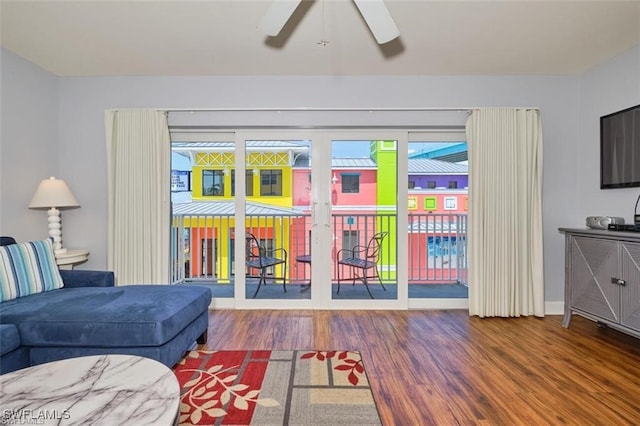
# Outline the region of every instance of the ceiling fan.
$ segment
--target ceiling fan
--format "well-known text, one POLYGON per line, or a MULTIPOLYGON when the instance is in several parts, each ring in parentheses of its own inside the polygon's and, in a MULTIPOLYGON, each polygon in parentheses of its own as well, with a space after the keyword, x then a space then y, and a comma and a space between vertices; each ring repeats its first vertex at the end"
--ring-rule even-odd
MULTIPOLYGON (((378 44, 384 44, 396 38, 400 35, 399 31, 388 10, 383 0, 353 0, 376 40, 378 44)), ((280 32, 301 2, 303 0, 273 0, 272 4, 263 18, 259 27, 266 34, 270 36, 277 36, 280 32)))

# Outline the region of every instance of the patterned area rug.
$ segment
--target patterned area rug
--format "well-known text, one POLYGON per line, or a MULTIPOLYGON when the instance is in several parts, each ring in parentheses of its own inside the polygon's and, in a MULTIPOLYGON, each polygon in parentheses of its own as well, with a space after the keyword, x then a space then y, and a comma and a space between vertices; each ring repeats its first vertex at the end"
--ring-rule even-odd
POLYGON ((192 351, 173 368, 181 387, 180 425, 381 425, 380 420, 359 353, 350 351, 298 351, 192 351))

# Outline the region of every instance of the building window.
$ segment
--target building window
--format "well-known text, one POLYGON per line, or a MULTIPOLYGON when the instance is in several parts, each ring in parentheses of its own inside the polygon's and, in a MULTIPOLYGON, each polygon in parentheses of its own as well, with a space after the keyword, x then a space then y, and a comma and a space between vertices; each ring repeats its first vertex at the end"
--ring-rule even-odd
POLYGON ((436 181, 428 181, 427 184, 427 188, 430 189, 435 189, 436 187, 436 181))
POLYGON ((282 170, 260 170, 260 196, 282 196, 282 170))
MULTIPOLYGON (((253 196, 253 171, 249 170, 245 170, 245 182, 246 196, 253 196)), ((235 196, 235 169, 231 171, 231 196, 235 196)))
POLYGON ((359 193, 359 182, 360 178, 359 174, 341 174, 342 180, 342 193, 359 193))
POLYGON ((437 209, 437 199, 434 197, 425 197, 423 201, 424 203, 424 210, 432 211, 437 209))
POLYGON ((459 186, 457 186, 457 181, 449 181, 448 184, 448 189, 455 189, 459 186))
POLYGON ((418 206, 418 201, 417 197, 408 197, 408 210, 417 210, 418 206))
POLYGON ((457 208, 457 198, 453 197, 445 197, 444 200, 444 209, 447 210, 456 210, 457 208))
POLYGON ((220 197, 224 196, 224 174, 223 170, 203 170, 202 179, 202 196, 216 196, 220 197))
POLYGON ((415 181, 409 180, 408 185, 408 189, 414 189, 415 187, 415 181))

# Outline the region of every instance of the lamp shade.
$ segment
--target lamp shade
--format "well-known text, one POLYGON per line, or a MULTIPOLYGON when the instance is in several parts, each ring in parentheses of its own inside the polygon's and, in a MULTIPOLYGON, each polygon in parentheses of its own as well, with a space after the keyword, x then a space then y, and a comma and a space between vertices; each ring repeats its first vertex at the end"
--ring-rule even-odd
POLYGON ((41 181, 28 207, 33 209, 42 208, 65 207, 76 207, 80 206, 64 180, 53 177, 41 181))

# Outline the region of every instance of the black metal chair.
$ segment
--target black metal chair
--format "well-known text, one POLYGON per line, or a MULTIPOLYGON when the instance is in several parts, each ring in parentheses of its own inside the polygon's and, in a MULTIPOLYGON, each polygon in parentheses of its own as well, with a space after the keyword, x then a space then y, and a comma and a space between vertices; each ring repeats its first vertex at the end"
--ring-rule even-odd
MULTIPOLYGON (((259 277, 258 286, 253 296, 255 299, 262 284, 266 282, 266 277, 268 269, 278 265, 282 265, 282 276, 284 293, 286 290, 287 252, 284 248, 277 248, 269 250, 261 244, 258 238, 253 233, 246 233, 246 265, 249 273, 252 269, 259 271, 258 275, 259 277)), ((274 281, 276 280, 274 275, 274 281)))
POLYGON ((357 245, 350 249, 342 249, 337 252, 336 259, 337 294, 339 294, 340 288, 340 282, 345 279, 340 276, 346 266, 351 272, 352 285, 355 285, 356 280, 362 281, 365 286, 370 297, 374 298, 369 288, 368 279, 377 279, 382 288, 386 291, 379 274, 377 266, 380 259, 380 255, 383 241, 389 232, 378 232, 369 241, 366 246, 357 245))

